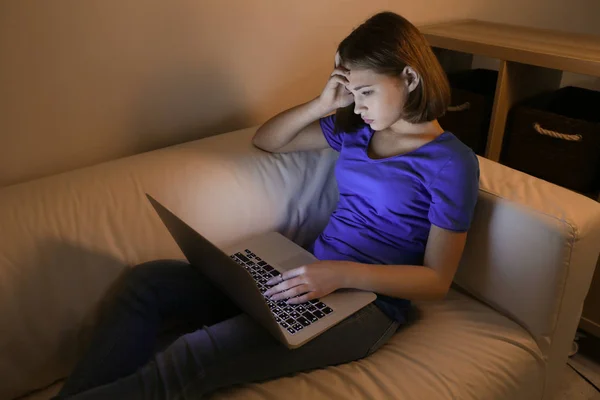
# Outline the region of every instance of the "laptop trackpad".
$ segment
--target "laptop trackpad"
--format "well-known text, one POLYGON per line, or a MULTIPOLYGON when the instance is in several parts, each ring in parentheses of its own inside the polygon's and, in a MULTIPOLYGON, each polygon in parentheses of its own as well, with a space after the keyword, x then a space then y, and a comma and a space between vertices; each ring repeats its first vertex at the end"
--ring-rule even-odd
POLYGON ((277 264, 279 266, 284 270, 289 270, 303 265, 310 264, 317 261, 315 257, 309 253, 301 252, 277 264))

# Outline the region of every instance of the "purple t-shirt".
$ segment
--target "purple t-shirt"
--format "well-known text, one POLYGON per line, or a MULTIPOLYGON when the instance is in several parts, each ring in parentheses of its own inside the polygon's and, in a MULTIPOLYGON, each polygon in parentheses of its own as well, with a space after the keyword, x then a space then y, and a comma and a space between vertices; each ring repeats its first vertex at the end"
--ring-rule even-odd
MULTIPOLYGON (((332 148, 340 153, 335 169, 339 193, 337 208, 332 214, 326 227, 309 249, 319 260, 346 260, 370 264, 385 264, 422 265, 427 240, 431 225, 458 232, 466 232, 470 226, 478 194, 479 178, 479 167, 476 154, 450 132, 445 132, 432 141, 411 152, 383 159, 370 159, 367 154, 368 145, 374 132, 367 124, 355 133, 336 132, 334 128, 335 115, 321 118, 320 124, 325 137, 332 148)), ((376 303, 388 316, 403 322, 410 307, 410 301, 379 295, 376 303)))

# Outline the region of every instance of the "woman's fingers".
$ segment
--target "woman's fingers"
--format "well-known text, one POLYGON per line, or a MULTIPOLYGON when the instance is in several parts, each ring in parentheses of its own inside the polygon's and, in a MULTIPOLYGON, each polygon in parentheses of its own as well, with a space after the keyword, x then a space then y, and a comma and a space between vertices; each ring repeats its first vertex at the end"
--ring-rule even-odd
POLYGON ((292 298, 287 301, 288 304, 302 304, 314 299, 317 299, 318 297, 315 292, 309 292, 305 294, 304 295, 292 298))
POLYGON ((287 299, 291 297, 293 297, 303 295, 309 292, 309 290, 308 285, 304 284, 300 285, 276 294, 270 297, 271 300, 277 301, 287 299))
POLYGON ((350 71, 344 68, 339 67, 337 68, 336 68, 332 71, 331 76, 338 75, 339 75, 343 76, 347 78, 350 74, 350 71))
POLYGON ((337 75, 330 77, 330 82, 328 82, 332 85, 337 86, 337 84, 344 85, 342 86, 347 86, 349 83, 349 81, 345 78, 341 76, 337 75))
POLYGON ((270 288, 266 291, 264 293, 265 296, 269 296, 273 294, 277 294, 305 283, 302 277, 297 276, 293 278, 285 280, 277 285, 270 288))
POLYGON ((352 103, 353 95, 348 89, 350 71, 345 68, 338 66, 332 72, 320 96, 320 100, 327 109, 335 109, 346 106, 352 103))

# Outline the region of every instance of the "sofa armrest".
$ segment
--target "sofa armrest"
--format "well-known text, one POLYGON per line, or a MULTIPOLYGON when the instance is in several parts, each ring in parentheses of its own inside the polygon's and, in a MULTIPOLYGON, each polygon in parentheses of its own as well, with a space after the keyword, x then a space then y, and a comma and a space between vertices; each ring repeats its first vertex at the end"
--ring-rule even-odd
POLYGON ((533 335, 548 361, 548 368, 557 369, 563 366, 580 319, 583 302, 589 288, 600 249, 600 204, 589 198, 483 158, 480 158, 481 175, 479 200, 463 257, 454 282, 481 300, 519 323, 533 335))

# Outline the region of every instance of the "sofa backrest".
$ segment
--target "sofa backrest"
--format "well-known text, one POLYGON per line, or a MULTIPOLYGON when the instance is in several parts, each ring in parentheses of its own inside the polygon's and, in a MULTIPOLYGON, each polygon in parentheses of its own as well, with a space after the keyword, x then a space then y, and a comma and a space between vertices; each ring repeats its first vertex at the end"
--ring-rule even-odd
POLYGON ((332 168, 337 154, 331 151, 273 155, 254 148, 250 142, 256 128, 216 136, 30 182, 0 189, 0 378, 0 398, 8 399, 48 384, 68 374, 89 338, 101 300, 106 298, 113 284, 127 267, 149 260, 184 257, 145 197, 144 192, 151 194, 219 246, 226 247, 244 238, 263 232, 276 230, 303 245, 308 244, 323 228, 337 201, 337 194, 332 168))

